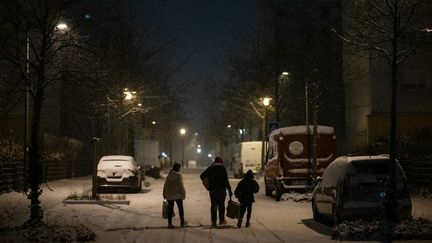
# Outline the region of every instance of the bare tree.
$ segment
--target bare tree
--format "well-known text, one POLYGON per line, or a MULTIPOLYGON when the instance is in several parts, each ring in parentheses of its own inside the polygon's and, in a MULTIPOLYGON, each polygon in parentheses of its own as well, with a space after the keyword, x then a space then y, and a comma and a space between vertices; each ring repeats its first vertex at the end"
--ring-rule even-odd
POLYGON ((58 57, 62 51, 73 46, 69 40, 69 35, 58 25, 63 17, 64 1, 44 0, 37 1, 2 1, 1 6, 1 33, 2 47, 0 54, 2 58, 14 66, 14 70, 22 77, 16 81, 22 80, 32 100, 31 115, 32 113, 29 152, 29 163, 28 178, 30 191, 28 197, 30 201, 30 218, 28 222, 32 224, 42 223, 43 211, 40 205, 39 197, 42 193, 40 186, 43 181, 43 175, 41 159, 40 130, 40 123, 41 113, 44 102, 46 89, 59 80, 61 71, 58 64, 58 57))
POLYGON ((391 89, 390 116, 390 143, 389 147, 390 159, 390 163, 389 167, 390 175, 385 203, 387 216, 391 219, 395 219, 397 207, 395 197, 395 162, 397 155, 396 141, 397 113, 397 94, 399 79, 401 65, 410 57, 424 51, 427 43, 424 30, 432 23, 430 13, 432 6, 432 1, 392 0, 359 0, 355 1, 343 1, 344 17, 344 23, 345 27, 342 33, 334 31, 339 37, 349 45, 356 46, 358 51, 366 51, 367 55, 380 57, 382 61, 387 63, 390 73, 390 85, 391 89))

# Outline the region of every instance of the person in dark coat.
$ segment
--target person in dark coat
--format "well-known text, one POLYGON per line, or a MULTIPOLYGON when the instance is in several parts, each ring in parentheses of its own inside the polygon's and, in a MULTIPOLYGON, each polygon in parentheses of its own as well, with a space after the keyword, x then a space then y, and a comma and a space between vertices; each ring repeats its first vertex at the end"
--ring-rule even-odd
POLYGON ((211 204, 211 215, 212 227, 215 228, 217 219, 217 211, 219 211, 219 224, 223 225, 227 223, 225 219, 225 208, 226 190, 228 190, 230 199, 233 194, 229 183, 227 171, 223 163, 223 159, 219 157, 216 157, 214 163, 205 170, 200 176, 201 180, 208 178, 208 188, 210 196, 211 204))
POLYGON ((254 175, 252 171, 248 170, 245 176, 245 178, 240 181, 237 186, 235 190, 234 194, 238 199, 240 203, 241 207, 240 208, 240 216, 238 220, 237 226, 240 228, 242 224, 242 220, 247 208, 247 216, 246 227, 250 227, 250 220, 252 212, 252 203, 255 202, 254 195, 255 192, 256 194, 259 190, 259 186, 258 184, 254 179, 254 175))
POLYGON ((180 224, 181 227, 186 227, 188 223, 184 220, 184 216, 183 201, 186 196, 186 192, 184 187, 182 175, 180 173, 180 169, 181 165, 179 163, 175 163, 169 173, 165 181, 163 189, 163 197, 167 200, 168 204, 168 228, 175 228, 172 224, 172 220, 174 207, 174 203, 177 203, 178 210, 181 223, 180 224))

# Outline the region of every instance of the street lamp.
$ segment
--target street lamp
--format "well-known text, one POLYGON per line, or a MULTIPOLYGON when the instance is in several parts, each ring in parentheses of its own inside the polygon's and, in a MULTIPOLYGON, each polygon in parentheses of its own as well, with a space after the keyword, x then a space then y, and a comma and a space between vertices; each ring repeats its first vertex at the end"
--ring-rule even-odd
POLYGON ((129 101, 134 100, 132 99, 136 98, 136 91, 131 91, 127 88, 124 88, 123 95, 124 93, 124 100, 129 101))
POLYGON ((67 24, 63 23, 59 23, 56 27, 56 29, 63 32, 64 31, 68 30, 68 28, 69 28, 67 24))
POLYGON ((267 97, 263 97, 265 98, 262 98, 262 103, 264 107, 266 107, 270 106, 270 104, 271 98, 267 97))
POLYGON ((265 97, 261 98, 263 109, 264 107, 264 114, 262 122, 262 141, 261 160, 261 168, 263 171, 264 167, 264 160, 265 146, 265 142, 267 135, 267 118, 268 120, 267 113, 267 107, 269 107, 272 99, 268 97, 265 97))
MULTIPOLYGON (((126 124, 126 128, 125 137, 126 135, 124 146, 124 150, 126 153, 130 153, 133 148, 134 144, 134 138, 130 138, 129 135, 130 130, 132 134, 134 128, 132 126, 131 122, 127 120, 126 124)), ((137 91, 132 91, 127 88, 123 88, 123 101, 128 104, 132 104, 133 100, 137 99, 136 95, 137 91)), ((135 107, 132 108, 120 117, 122 118, 124 117, 138 108, 142 108, 142 103, 138 103, 135 107)))
POLYGON ((183 168, 184 166, 184 151, 185 153, 184 149, 185 151, 184 144, 184 137, 186 133, 186 129, 185 128, 181 128, 179 132, 180 132, 180 134, 182 137, 182 157, 181 164, 183 168))
MULTIPOLYGON (((31 93, 30 84, 30 77, 29 79, 30 71, 30 43, 31 45, 29 31, 27 28, 26 33, 26 47, 25 70, 26 75, 25 79, 26 83, 25 92, 25 116, 24 139, 24 154, 23 163, 24 191, 27 192, 27 173, 28 157, 30 138, 30 91, 31 93)), ((54 28, 63 32, 68 30, 70 28, 64 23, 60 23, 54 28)), ((73 170, 72 173, 73 176, 73 170)))

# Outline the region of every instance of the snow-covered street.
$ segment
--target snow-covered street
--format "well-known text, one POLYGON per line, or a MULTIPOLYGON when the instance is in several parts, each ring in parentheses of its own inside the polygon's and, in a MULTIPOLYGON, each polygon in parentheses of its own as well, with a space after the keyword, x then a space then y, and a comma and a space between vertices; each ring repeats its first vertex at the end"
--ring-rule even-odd
MULTIPOLYGON (((160 180, 146 177, 151 186, 143 188, 142 192, 136 194, 126 193, 126 199, 131 201, 129 205, 106 204, 63 204, 63 200, 74 191, 80 193, 91 188, 91 177, 61 180, 48 183, 53 191, 44 187, 42 202, 45 214, 44 221, 48 223, 61 223, 73 225, 81 223, 92 229, 97 235, 96 242, 232 242, 334 242, 331 238, 331 227, 313 221, 309 202, 294 202, 290 200, 284 200, 277 202, 273 199, 265 196, 262 178, 258 180, 260 184, 260 191, 256 196, 256 202, 253 209, 251 227, 238 229, 235 220, 227 218, 228 225, 214 229, 210 229, 210 206, 208 193, 202 185, 199 177, 200 169, 182 171, 187 194, 184 202, 186 219, 189 223, 189 227, 183 228, 167 229, 167 220, 161 217, 162 194, 165 172, 160 180)), ((5 193, 0 196, 0 217, 4 220, 0 221, 0 227, 22 224, 28 217, 28 206, 29 202, 23 193, 5 193)), ((413 198, 413 211, 414 217, 425 217, 432 218, 432 200, 413 198)), ((235 179, 229 179, 234 190, 239 180, 235 179)), ((179 226, 179 218, 175 216, 173 222, 175 226, 179 226)))

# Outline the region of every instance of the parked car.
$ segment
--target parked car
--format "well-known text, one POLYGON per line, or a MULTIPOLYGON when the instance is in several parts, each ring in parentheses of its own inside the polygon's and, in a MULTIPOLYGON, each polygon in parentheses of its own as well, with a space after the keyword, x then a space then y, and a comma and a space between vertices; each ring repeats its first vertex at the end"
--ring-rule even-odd
POLYGON ((97 186, 99 191, 105 188, 128 188, 138 193, 142 188, 142 175, 141 168, 137 164, 134 158, 130 156, 120 155, 110 155, 108 156, 103 156, 100 160, 97 167, 97 186))
MULTIPOLYGON (((312 203, 313 219, 320 222, 324 219, 331 219, 332 224, 337 224, 341 221, 346 219, 370 217, 379 215, 382 209, 386 191, 385 184, 389 174, 389 163, 390 161, 388 156, 381 155, 379 156, 344 156, 336 158, 326 169, 313 191, 312 203)), ((411 211, 412 207, 405 174, 399 163, 396 160, 396 168, 395 177, 397 202, 402 217, 407 218, 411 217, 411 211)))

